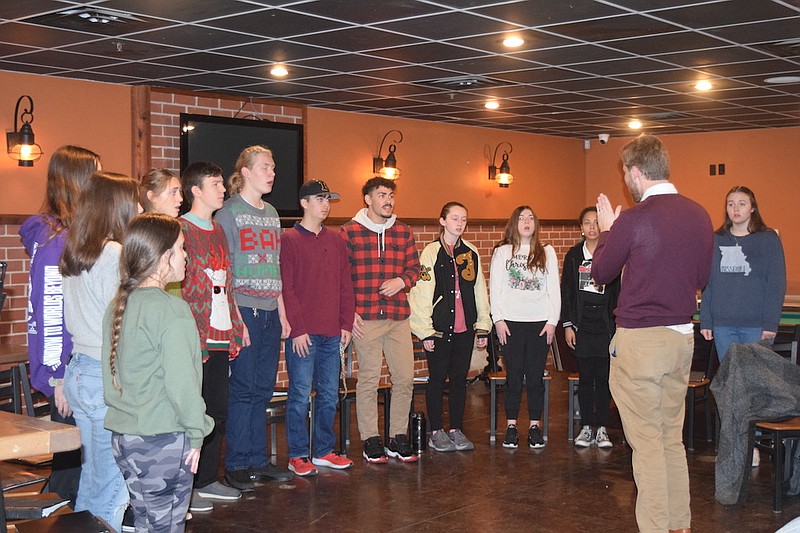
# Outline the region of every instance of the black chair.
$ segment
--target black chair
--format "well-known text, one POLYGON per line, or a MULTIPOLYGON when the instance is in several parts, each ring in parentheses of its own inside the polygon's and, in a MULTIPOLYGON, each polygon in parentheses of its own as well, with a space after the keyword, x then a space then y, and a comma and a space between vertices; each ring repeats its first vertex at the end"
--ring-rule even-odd
POLYGON ((700 334, 696 327, 695 334, 695 348, 693 356, 693 368, 690 372, 686 401, 686 415, 684 427, 686 434, 686 445, 688 450, 694 450, 694 422, 695 406, 699 403, 703 403, 705 411, 706 442, 712 442, 712 421, 710 385, 714 370, 718 366, 715 346, 713 341, 706 341, 700 334))
POLYGON ((0 371, 0 410, 18 414, 22 414, 22 390, 20 374, 18 366, 14 366, 10 369, 0 371))
POLYGON ((28 416, 39 417, 49 416, 51 411, 48 398, 41 392, 32 389, 29 378, 29 363, 25 362, 17 365, 24 403, 25 412, 28 416))

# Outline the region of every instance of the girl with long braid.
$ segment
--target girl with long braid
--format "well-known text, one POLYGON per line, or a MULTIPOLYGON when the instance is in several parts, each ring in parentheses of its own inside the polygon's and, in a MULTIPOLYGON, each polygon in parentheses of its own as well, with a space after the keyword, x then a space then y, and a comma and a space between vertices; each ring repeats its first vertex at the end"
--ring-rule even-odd
POLYGON ((121 252, 121 282, 116 296, 104 316, 103 383, 108 410, 105 419, 106 428, 112 431, 112 448, 115 460, 124 477, 129 492, 136 531, 183 532, 191 495, 193 475, 197 470, 203 440, 213 429, 213 419, 206 414, 201 392, 202 375, 200 341, 194 318, 186 302, 164 291, 166 284, 183 280, 185 274, 186 256, 180 222, 175 218, 161 214, 150 213, 136 217, 127 228, 121 252))

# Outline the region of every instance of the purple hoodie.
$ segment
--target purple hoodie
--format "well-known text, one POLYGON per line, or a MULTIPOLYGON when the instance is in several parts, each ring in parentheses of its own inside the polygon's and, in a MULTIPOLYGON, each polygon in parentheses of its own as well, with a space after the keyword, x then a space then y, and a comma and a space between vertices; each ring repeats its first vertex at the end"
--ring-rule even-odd
POLYGON ((61 275, 58 266, 60 258, 65 246, 66 231, 62 231, 51 239, 52 229, 47 215, 35 215, 26 220, 21 227, 19 232, 23 244, 31 258, 28 294, 27 330, 31 380, 33 387, 49 397, 53 395, 55 389, 48 383, 51 377, 58 379, 63 378, 66 362, 72 350, 72 341, 64 322, 64 311, 61 275))

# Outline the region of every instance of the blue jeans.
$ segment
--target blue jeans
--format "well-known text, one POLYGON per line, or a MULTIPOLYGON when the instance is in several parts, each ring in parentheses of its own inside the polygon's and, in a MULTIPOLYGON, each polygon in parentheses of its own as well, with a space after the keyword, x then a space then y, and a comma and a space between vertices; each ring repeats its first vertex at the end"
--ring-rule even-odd
POLYGON ((230 364, 229 396, 228 401, 228 417, 226 425, 226 441, 227 451, 225 466, 227 471, 264 467, 267 463, 266 446, 266 408, 273 395, 276 380, 280 347, 281 326, 277 310, 269 311, 243 307, 239 307, 242 317, 249 331, 251 345, 242 349, 239 354, 230 364))
POLYGON ((762 328, 758 327, 713 327, 713 333, 714 341, 717 352, 718 360, 721 362, 724 358, 731 344, 746 344, 759 343, 761 340, 762 328))
POLYGON ((129 495, 123 477, 112 453, 111 438, 112 432, 104 428, 104 418, 108 408, 104 402, 101 362, 83 354, 75 353, 65 371, 64 380, 64 392, 81 435, 82 455, 82 467, 75 511, 87 510, 107 521, 115 530, 120 531, 124 512, 128 504, 129 495))
POLYGON ((335 436, 333 429, 338 400, 338 386, 340 370, 340 337, 310 335, 309 355, 300 358, 293 350, 291 339, 287 339, 285 350, 289 385, 286 412, 286 433, 290 458, 310 456, 308 429, 306 424, 309 408, 309 400, 312 389, 316 390, 313 435, 313 452, 315 457, 322 457, 334 450, 335 436))

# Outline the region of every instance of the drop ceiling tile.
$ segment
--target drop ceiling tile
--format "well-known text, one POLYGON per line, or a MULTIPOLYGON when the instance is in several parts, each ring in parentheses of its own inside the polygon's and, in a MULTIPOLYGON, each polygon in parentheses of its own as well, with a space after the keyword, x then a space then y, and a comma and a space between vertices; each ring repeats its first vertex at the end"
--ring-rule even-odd
POLYGON ((420 2, 365 2, 357 0, 337 0, 333 2, 318 1, 296 7, 305 12, 333 19, 341 20, 358 24, 372 24, 384 21, 402 19, 427 15, 443 11, 440 7, 420 2))
POLYGON ((568 2, 545 0, 534 0, 525 2, 513 3, 476 9, 475 12, 512 23, 527 27, 536 27, 556 25, 566 22, 572 22, 622 14, 623 11, 615 7, 593 2, 568 2))
POLYGON ((24 63, 56 67, 62 69, 81 69, 113 64, 113 60, 89 55, 79 54, 72 54, 55 50, 46 50, 14 56, 14 60, 24 63))
POLYGON ((257 6, 244 2, 212 0, 105 0, 99 7, 117 10, 143 16, 160 18, 172 21, 192 22, 254 10, 257 6))
POLYGON ((218 19, 212 23, 216 26, 237 32, 241 32, 265 38, 276 38, 310 34, 345 27, 343 23, 280 9, 266 9, 259 11, 252 12, 241 16, 237 15, 218 19))

